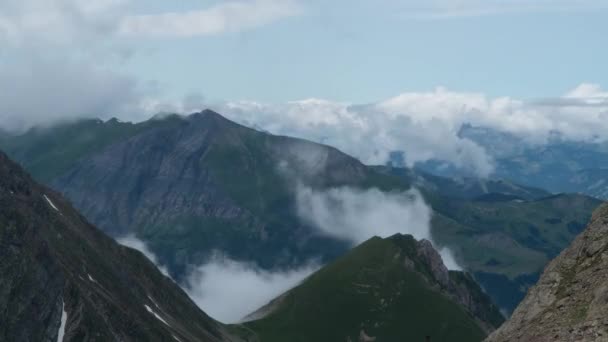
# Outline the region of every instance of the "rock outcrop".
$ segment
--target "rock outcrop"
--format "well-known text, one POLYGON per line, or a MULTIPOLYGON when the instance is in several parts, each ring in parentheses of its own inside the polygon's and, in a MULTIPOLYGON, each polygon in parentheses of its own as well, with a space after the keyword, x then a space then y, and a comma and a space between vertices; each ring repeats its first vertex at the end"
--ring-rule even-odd
POLYGON ((509 320, 498 330, 487 339, 488 342, 525 341, 543 342, 556 341, 608 341, 608 205, 604 205, 595 211, 587 229, 577 237, 570 247, 565 250, 547 266, 537 285, 532 288, 509 320))

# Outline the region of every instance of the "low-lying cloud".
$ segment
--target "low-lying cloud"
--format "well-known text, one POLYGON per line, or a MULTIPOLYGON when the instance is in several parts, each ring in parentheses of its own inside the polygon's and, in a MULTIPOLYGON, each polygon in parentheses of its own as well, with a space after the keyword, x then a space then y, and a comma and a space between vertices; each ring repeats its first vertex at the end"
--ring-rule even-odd
MULTIPOLYGON (((430 225, 431 221, 432 211, 425 202, 421 194, 415 190, 398 193, 386 193, 376 189, 362 190, 345 187, 319 191, 300 185, 297 190, 297 208, 299 216, 316 227, 324 234, 348 241, 355 245, 359 244, 374 236, 387 237, 400 233, 412 235, 416 240, 425 239, 432 241, 430 225)), ((439 251, 448 269, 455 270, 461 270, 450 250, 444 246, 439 251)))
POLYGON ((259 309, 281 294, 294 287, 320 267, 314 264, 284 271, 266 271, 252 264, 233 261, 225 257, 217 255, 204 265, 193 268, 186 281, 184 287, 189 296, 196 302, 198 306, 214 318, 224 323, 238 323, 248 315, 259 309))

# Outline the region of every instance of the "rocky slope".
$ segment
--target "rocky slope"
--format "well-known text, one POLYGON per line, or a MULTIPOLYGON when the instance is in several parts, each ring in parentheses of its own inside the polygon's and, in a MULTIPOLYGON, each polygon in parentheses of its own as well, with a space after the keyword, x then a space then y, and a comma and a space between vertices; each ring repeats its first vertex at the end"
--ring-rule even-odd
POLYGON ((373 238, 311 276, 300 285, 275 300, 249 318, 255 320, 246 324, 253 330, 257 332, 262 341, 271 342, 278 341, 424 341, 427 335, 434 340, 479 341, 503 322, 503 318, 498 310, 467 273, 448 271, 432 245, 427 240, 417 241, 409 235, 397 235, 387 239, 373 238))
POLYGON ((525 299, 517 308, 508 322, 488 338, 487 342, 516 341, 608 341, 608 265, 608 205, 604 205, 595 212, 587 229, 575 239, 573 243, 548 265, 536 286, 531 289, 525 299))
POLYGON ((160 273, 154 265, 139 252, 119 245, 87 222, 71 206, 68 202, 51 190, 37 184, 0 151, 0 341, 34 341, 207 341, 211 342, 234 341, 221 326, 200 310, 174 282, 160 273))

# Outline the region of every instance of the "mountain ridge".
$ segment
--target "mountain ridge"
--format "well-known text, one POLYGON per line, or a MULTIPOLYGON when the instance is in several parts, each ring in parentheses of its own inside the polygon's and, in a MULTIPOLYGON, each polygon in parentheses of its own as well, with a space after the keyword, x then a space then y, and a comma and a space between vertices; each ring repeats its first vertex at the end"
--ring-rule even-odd
POLYGON ((140 252, 121 246, 91 225, 63 199, 53 191, 38 185, 0 151, 0 271, 3 275, 0 281, 0 319, 0 339, 8 341, 53 340, 60 334, 64 334, 64 341, 103 341, 112 340, 135 341, 199 341, 220 342, 239 341, 229 335, 225 328, 201 311, 173 281, 166 277, 140 252))
POLYGON ((439 340, 449 338, 470 341, 478 341, 501 324, 504 319, 491 301, 468 274, 456 271, 448 271, 437 252, 428 240, 417 241, 410 235, 398 234, 385 239, 377 237, 372 238, 310 276, 301 284, 283 294, 264 307, 250 315, 245 325, 256 331, 263 341, 330 341, 345 340, 349 341, 384 340, 423 340, 427 335, 439 340))

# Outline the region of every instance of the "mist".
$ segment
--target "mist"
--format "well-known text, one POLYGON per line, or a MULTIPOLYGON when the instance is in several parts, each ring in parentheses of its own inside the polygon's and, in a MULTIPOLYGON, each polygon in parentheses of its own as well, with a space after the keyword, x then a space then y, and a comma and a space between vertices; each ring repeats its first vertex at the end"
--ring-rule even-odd
POLYGON ((300 218, 318 228, 321 233, 350 242, 355 246, 375 236, 386 238, 396 234, 409 234, 418 240, 425 239, 431 241, 438 250, 447 268, 451 270, 462 270, 453 255, 452 251, 446 247, 438 247, 433 241, 431 233, 431 224, 432 210, 425 202, 422 196, 417 190, 395 193, 386 193, 376 189, 362 190, 345 187, 319 191, 299 184, 296 193, 296 199, 297 211, 300 218))
POLYGON ((274 272, 263 270, 257 266, 249 263, 238 262, 217 254, 206 264, 193 268, 187 278, 184 288, 189 296, 194 300, 197 305, 215 319, 227 324, 240 322, 248 315, 259 309, 281 294, 296 286, 320 267, 316 263, 294 269, 274 272))

